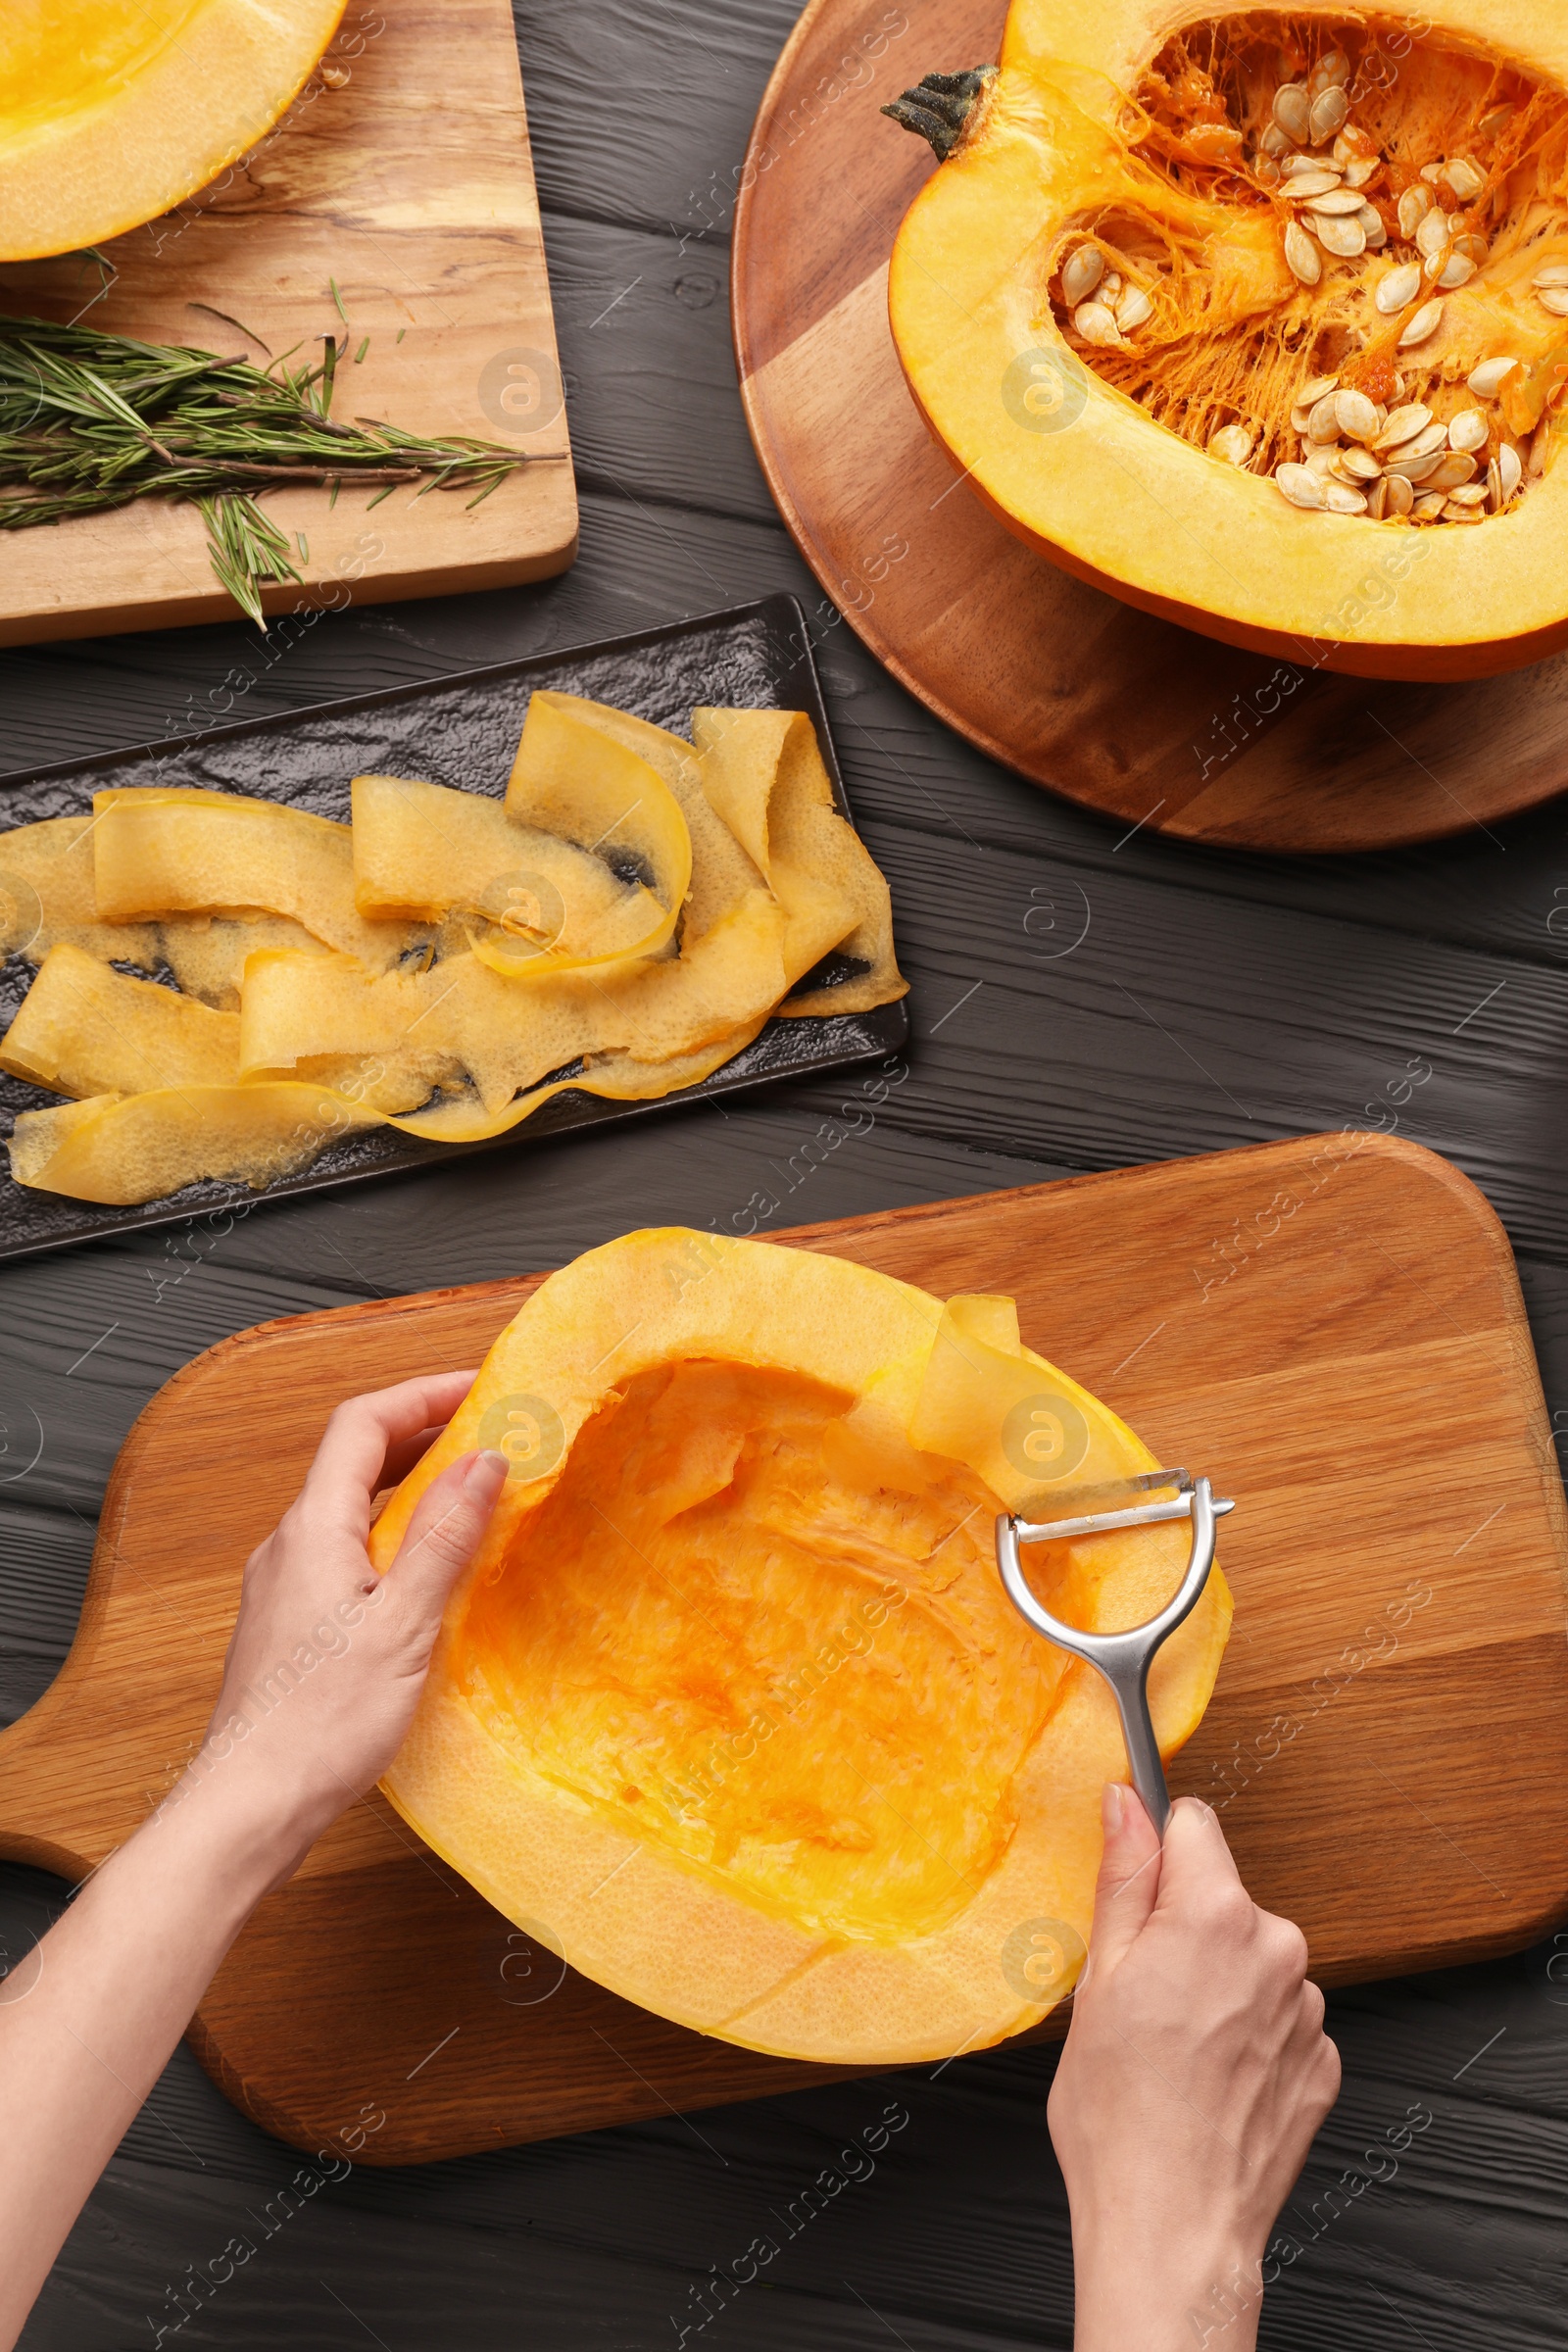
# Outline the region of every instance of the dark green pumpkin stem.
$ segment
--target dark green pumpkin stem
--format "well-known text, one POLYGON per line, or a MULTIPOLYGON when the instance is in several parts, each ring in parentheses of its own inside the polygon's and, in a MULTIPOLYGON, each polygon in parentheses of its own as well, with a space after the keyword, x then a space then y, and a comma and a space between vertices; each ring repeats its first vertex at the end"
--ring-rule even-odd
POLYGON ((926 138, 940 161, 947 161, 959 141, 978 98, 998 74, 998 67, 989 65, 956 74, 929 74, 919 83, 880 110, 904 128, 926 138))

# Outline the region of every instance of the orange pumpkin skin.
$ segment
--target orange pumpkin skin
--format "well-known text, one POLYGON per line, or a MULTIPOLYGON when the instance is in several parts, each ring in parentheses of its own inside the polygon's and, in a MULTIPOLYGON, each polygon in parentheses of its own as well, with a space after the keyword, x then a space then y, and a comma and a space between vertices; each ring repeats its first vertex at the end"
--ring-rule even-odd
POLYGON ((95 246, 147 222, 200 190, 262 138, 295 99, 338 28, 346 0, 8 0, 0 16, 0 261, 32 259, 95 246))
MULTIPOLYGON (((1034 1636, 1004 1598, 993 1558, 994 1514, 1029 1496, 1154 1466, 1147 1448, 1107 1409, 1021 1345, 1010 1300, 940 1300, 865 1268, 818 1253, 670 1229, 630 1235, 550 1277, 498 1341, 456 1421, 386 1507, 371 1545, 384 1569, 429 1479, 474 1445, 501 1445, 516 1465, 479 1555, 453 1598, 413 1732, 382 1786, 409 1823, 507 1916, 545 1936, 580 1971, 673 2021, 763 2051, 847 2064, 894 2063, 988 2045, 1039 2020, 1069 1989, 1089 1933, 1102 1782, 1126 1774, 1115 1711, 1100 1683, 1034 1636)), ((1169 1527, 1042 1551, 1034 1573, 1062 1612, 1084 1624, 1127 1624, 1152 1614, 1179 1580, 1186 1540, 1169 1527)), ((1152 1698, 1167 1751, 1191 1735, 1212 1690, 1230 1623, 1230 1596, 1217 1571, 1200 1608, 1159 1659, 1152 1698)))

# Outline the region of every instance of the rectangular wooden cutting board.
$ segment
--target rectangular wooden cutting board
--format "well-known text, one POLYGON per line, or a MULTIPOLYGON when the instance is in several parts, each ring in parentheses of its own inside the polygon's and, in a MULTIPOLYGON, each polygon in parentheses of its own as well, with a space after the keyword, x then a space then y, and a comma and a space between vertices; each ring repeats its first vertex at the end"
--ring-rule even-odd
MULTIPOLYGON (((259 147, 182 207, 102 247, 113 281, 99 302, 100 269, 85 256, 0 267, 0 313, 85 320, 136 339, 193 345, 262 365, 299 345, 289 365, 319 361, 324 334, 347 342, 331 411, 341 420, 369 416, 425 435, 476 435, 540 457, 470 513, 465 493, 416 495, 404 485, 370 510, 371 489, 296 488, 267 496, 267 512, 309 549, 294 556, 305 580, 265 592, 271 613, 514 584, 562 571, 576 553, 577 510, 515 38, 508 0, 353 0, 324 66, 259 147)), ((236 609, 212 575, 198 510, 153 498, 116 512, 0 536, 0 645, 233 618, 236 609)))
MULTIPOLYGON (((1239 1502, 1220 1539, 1237 1620, 1211 1709, 1171 1779, 1216 1803, 1251 1891, 1306 1930, 1316 1975, 1332 1983, 1483 1957, 1532 1941, 1568 1908, 1568 1518, 1510 1250, 1494 1212, 1464 1177, 1417 1146, 1342 1134, 803 1229, 788 1241, 847 1255, 938 1293, 1011 1292, 1026 1341, 1105 1397, 1168 1462, 1200 1470, 1239 1502)), ((762 2094, 817 2080, 830 2071, 760 2057, 667 2025, 564 1970, 540 1940, 497 1915, 375 1798, 353 1807, 241 1935, 191 2029, 202 2061, 246 2113, 299 2146, 401 2164, 762 2094)), ((293 1494, 334 1402, 412 1372, 473 1364, 534 1286, 524 1278, 263 1325, 213 1348, 170 1382, 137 1421, 113 1475, 77 1642, 51 1691, 0 1740, 0 1853, 78 1877, 129 1833, 180 1769, 212 1707, 244 1559, 293 1494)))

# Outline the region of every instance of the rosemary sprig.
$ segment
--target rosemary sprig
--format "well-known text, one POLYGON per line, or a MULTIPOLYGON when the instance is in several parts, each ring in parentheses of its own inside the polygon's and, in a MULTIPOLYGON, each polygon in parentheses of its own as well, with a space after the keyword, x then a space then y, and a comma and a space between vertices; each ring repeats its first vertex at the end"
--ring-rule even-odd
POLYGON ((471 488, 475 506, 528 458, 498 444, 462 436, 433 440, 370 418, 345 425, 329 415, 337 368, 349 337, 324 336, 322 362, 289 368, 287 353, 264 371, 242 357, 226 358, 199 349, 152 345, 83 327, 25 318, 0 318, 0 530, 21 529, 155 496, 197 501, 207 526, 213 572, 262 627, 261 589, 267 581, 299 580, 285 537, 255 502, 266 488, 304 482, 339 485, 346 480, 392 488, 403 482, 422 482, 422 490, 471 488))
POLYGON ((288 539, 248 495, 231 495, 198 502, 208 530, 210 560, 214 573, 251 618, 265 630, 266 622, 260 601, 259 584, 265 579, 301 581, 302 576, 290 560, 288 539))

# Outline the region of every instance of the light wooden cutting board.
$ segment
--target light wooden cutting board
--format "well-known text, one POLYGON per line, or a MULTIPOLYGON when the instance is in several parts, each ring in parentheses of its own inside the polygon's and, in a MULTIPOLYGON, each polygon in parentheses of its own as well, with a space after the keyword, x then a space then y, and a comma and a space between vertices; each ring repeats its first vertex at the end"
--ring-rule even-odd
MULTIPOLYGON (((1239 1503, 1220 1540, 1238 1609, 1210 1714, 1171 1776, 1215 1802, 1255 1897, 1301 1922, 1318 1977, 1332 1983, 1481 1957, 1532 1941, 1568 1908, 1568 1520, 1510 1249, 1483 1197, 1444 1160, 1395 1139, 1345 1135, 1299 1141, 806 1229, 788 1240, 847 1255, 937 1292, 1015 1294, 1025 1338, 1122 1412, 1165 1460, 1207 1474, 1239 1503)), ((191 2037, 208 2070, 252 2117, 300 2146, 400 2164, 756 2095, 816 2080, 827 2071, 752 2055, 662 2023, 573 1975, 485 1904, 375 1798, 352 1809, 252 1920, 202 2004, 191 2037)), ((131 1431, 112 1479, 78 1640, 51 1691, 0 1740, 0 1853, 78 1877, 134 1828, 198 1740, 214 1698, 244 1559, 296 1490, 330 1407, 345 1396, 412 1373, 474 1363, 534 1285, 521 1279, 274 1322, 221 1343, 168 1383, 131 1431)))
MULTIPOLYGON (((331 411, 342 421, 369 416, 422 434, 479 436, 540 457, 470 513, 465 492, 429 494, 402 485, 370 511, 375 489, 296 488, 267 495, 266 508, 288 535, 305 534, 304 589, 288 583, 263 594, 270 613, 509 585, 563 571, 576 553, 577 511, 511 0, 352 0, 324 65, 271 134, 187 205, 102 247, 115 280, 99 303, 100 270, 85 257, 0 267, 0 312, 86 321, 144 340, 194 345, 262 365, 299 345, 290 365, 319 361, 323 334, 348 339, 331 411)), ((148 499, 114 513, 0 536, 0 645, 233 618, 236 610, 209 570, 204 528, 194 506, 148 499)))

